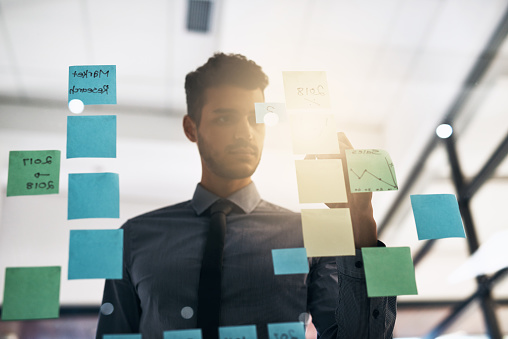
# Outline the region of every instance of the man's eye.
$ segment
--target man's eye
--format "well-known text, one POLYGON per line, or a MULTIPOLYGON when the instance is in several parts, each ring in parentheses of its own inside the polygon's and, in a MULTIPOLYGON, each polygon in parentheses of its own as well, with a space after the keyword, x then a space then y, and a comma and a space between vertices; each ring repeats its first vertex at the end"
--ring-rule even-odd
POLYGON ((222 123, 229 122, 230 120, 228 116, 222 116, 217 118, 217 122, 222 123))

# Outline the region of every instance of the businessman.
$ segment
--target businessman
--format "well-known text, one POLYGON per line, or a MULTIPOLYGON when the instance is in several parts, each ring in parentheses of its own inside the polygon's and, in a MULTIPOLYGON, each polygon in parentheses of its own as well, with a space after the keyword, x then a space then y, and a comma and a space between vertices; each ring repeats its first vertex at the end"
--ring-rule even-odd
MULTIPOLYGON (((268 78, 257 64, 241 55, 216 53, 202 66, 187 75, 185 83, 187 102, 187 114, 183 119, 183 129, 187 138, 197 145, 201 160, 202 176, 190 200, 147 213, 129 220, 122 227, 124 231, 123 280, 106 280, 103 302, 113 305, 113 311, 100 314, 96 338, 102 338, 102 334, 142 333, 144 338, 163 338, 163 331, 201 328, 204 339, 218 338, 218 326, 256 325, 258 338, 268 338, 267 324, 303 321, 309 312, 320 338, 391 338, 396 314, 396 298, 368 298, 360 247, 383 246, 377 239, 376 224, 373 218, 370 193, 354 194, 350 204, 356 252, 355 256, 309 258, 309 274, 274 275, 271 249, 304 247, 300 215, 261 199, 251 178, 260 161, 265 133, 265 125, 256 123, 255 103, 264 101, 264 90, 268 84, 268 78)), ((350 147, 345 135, 339 134, 339 141, 350 147)))

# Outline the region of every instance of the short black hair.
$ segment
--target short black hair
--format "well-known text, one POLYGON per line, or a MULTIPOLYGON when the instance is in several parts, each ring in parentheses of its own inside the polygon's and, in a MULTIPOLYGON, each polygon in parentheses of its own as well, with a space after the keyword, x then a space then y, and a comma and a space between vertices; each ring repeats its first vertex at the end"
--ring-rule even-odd
POLYGON ((259 89, 264 90, 268 84, 268 77, 262 70, 262 68, 253 61, 240 54, 233 54, 215 53, 206 63, 195 70, 187 74, 185 81, 185 86, 187 105, 187 113, 198 126, 201 118, 201 111, 204 104, 204 94, 206 89, 212 87, 218 87, 224 85, 230 85, 240 87, 251 90, 259 89))

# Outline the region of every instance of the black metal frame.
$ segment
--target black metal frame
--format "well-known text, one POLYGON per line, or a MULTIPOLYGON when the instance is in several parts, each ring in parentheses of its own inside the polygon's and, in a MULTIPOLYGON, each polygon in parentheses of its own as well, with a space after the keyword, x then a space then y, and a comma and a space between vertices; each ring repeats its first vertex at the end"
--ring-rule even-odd
MULTIPOLYGON (((397 196, 377 231, 381 234, 387 228, 392 218, 408 195, 410 190, 420 175, 428 158, 438 144, 440 140, 444 141, 451 169, 452 177, 457 194, 457 198, 465 229, 470 255, 479 248, 479 244, 470 207, 471 198, 493 173, 497 167, 508 154, 508 133, 476 176, 467 183, 464 179, 456 149, 456 143, 453 135, 447 139, 439 139, 434 133, 424 148, 422 155, 413 167, 407 181, 404 186, 400 188, 397 196)), ((489 278, 484 275, 476 277, 477 290, 469 297, 455 306, 452 312, 424 338, 434 338, 442 333, 456 320, 463 310, 475 300, 479 300, 487 331, 490 337, 496 339, 501 339, 502 335, 496 315, 495 308, 496 301, 492 299, 491 288, 506 275, 508 269, 502 269, 489 278)), ((500 47, 508 34, 508 7, 499 24, 464 82, 461 90, 441 122, 452 125, 455 119, 462 111, 475 87, 482 79, 495 58, 500 47)), ((428 240, 413 257, 415 267, 430 251, 437 240, 428 240)))

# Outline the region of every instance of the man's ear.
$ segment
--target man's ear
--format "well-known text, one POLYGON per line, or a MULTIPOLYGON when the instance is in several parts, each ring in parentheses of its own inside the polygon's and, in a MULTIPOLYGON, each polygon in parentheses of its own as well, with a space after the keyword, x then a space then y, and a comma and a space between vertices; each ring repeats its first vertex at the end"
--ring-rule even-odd
POLYGON ((197 128, 195 123, 192 118, 188 115, 185 115, 183 119, 183 124, 184 132, 188 139, 192 142, 197 142, 197 128))

